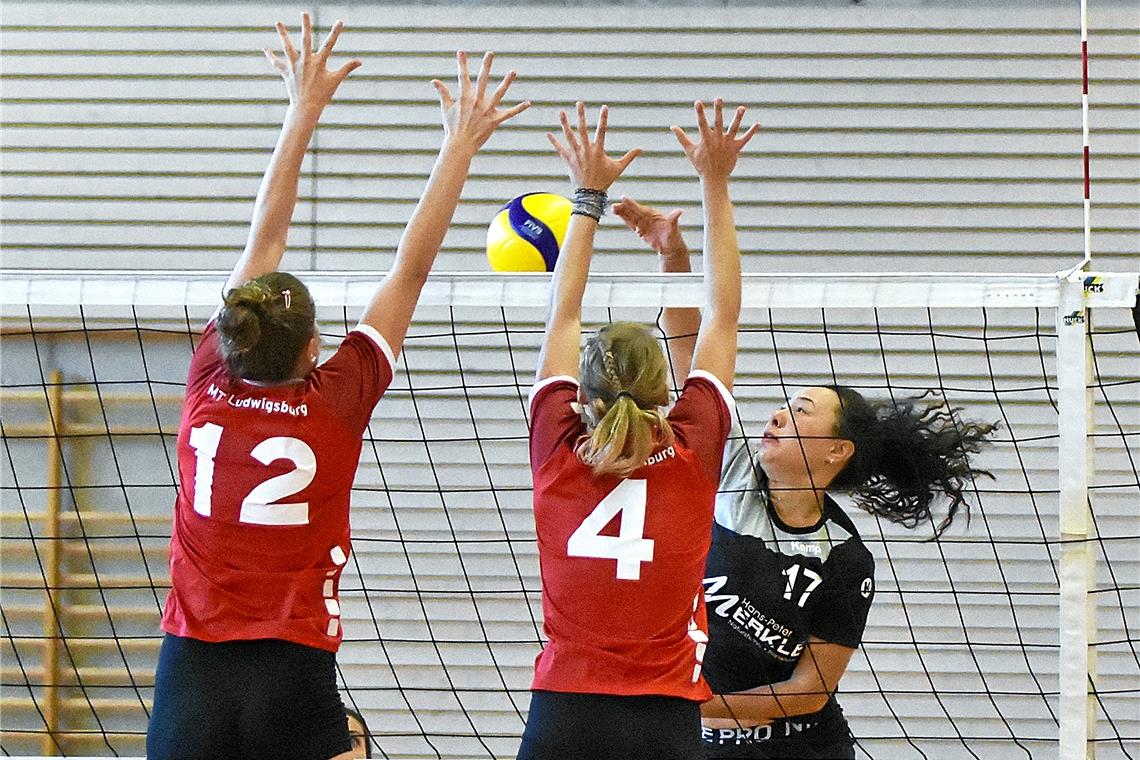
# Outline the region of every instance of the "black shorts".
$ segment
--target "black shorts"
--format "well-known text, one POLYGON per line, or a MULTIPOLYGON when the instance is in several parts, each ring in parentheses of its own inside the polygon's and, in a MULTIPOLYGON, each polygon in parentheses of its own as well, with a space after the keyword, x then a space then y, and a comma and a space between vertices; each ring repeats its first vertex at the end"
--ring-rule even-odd
POLYGON ((147 760, 235 760, 240 759, 326 760, 351 749, 344 708, 336 686, 335 653, 290 642, 273 639, 211 643, 167 634, 162 642, 156 674, 155 697, 147 734, 147 760))
POLYGON ((704 760, 700 742, 700 703, 673 697, 655 696, 621 696, 533 691, 527 722, 517 760, 704 760))
POLYGON ((855 756, 854 741, 839 704, 832 698, 820 712, 807 716, 792 717, 754 728, 702 729, 702 738, 707 758, 713 760, 853 760, 855 756))

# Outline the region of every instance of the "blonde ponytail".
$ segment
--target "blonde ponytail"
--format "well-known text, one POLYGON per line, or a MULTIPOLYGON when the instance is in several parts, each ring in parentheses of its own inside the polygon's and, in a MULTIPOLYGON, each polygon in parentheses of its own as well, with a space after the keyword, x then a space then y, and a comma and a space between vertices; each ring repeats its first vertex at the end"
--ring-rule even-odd
POLYGON ((634 323, 619 322, 606 325, 588 339, 581 358, 580 376, 593 429, 578 442, 576 453, 598 475, 612 475, 624 478, 642 466, 655 450, 673 442, 673 433, 665 416, 658 408, 667 402, 666 360, 659 344, 643 327, 634 323))

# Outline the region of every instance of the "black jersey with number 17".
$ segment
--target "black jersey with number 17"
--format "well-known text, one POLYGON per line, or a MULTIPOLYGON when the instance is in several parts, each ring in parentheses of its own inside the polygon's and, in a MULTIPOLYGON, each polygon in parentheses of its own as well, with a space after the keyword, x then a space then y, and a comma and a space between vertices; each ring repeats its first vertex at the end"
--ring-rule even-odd
MULTIPOLYGON (((705 587, 710 639, 704 662, 705 675, 714 693, 732 693, 789 679, 811 637, 853 648, 860 645, 874 590, 874 562, 850 519, 830 497, 826 498, 822 518, 813 526, 792 527, 782 523, 772 507, 768 483, 755 454, 741 435, 733 435, 726 447, 720 490, 717 497, 712 542, 706 566, 705 587)), ((710 757, 767 757, 802 749, 801 757, 814 757, 809 747, 843 740, 850 735, 834 695, 820 712, 789 717, 755 729, 704 729, 704 743, 710 757)))

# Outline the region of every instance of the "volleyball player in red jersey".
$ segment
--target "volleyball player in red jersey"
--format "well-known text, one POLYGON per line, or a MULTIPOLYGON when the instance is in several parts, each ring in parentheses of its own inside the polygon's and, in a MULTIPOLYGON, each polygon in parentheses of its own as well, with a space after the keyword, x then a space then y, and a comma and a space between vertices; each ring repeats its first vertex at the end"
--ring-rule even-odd
POLYGON ((465 53, 458 53, 458 96, 434 80, 441 102, 445 139, 422 196, 404 232, 392 266, 355 327, 328 361, 318 367, 319 336, 312 299, 304 285, 292 275, 276 271, 283 255, 303 156, 321 113, 358 60, 330 72, 325 65, 343 26, 337 21, 320 51, 314 52, 310 17, 304 14, 301 50, 295 50, 284 26, 278 23, 285 60, 265 51, 286 82, 290 104, 276 149, 258 194, 247 246, 227 283, 223 305, 207 326, 191 361, 177 444, 180 486, 175 508, 170 559, 172 586, 161 625, 166 634, 160 653, 147 745, 149 760, 177 758, 263 758, 309 760, 352 757, 344 708, 336 689, 334 657, 342 638, 337 584, 350 550, 349 500, 364 434, 377 401, 388 386, 420 292, 449 225, 473 157, 497 126, 527 107, 498 108, 515 75, 511 71, 491 94, 486 92, 493 55, 485 55, 476 84, 469 80, 465 53))
POLYGON ((579 102, 577 131, 562 113, 565 145, 548 136, 567 163, 576 188, 574 210, 555 272, 545 337, 530 402, 531 420, 530 450, 547 645, 536 660, 530 708, 519 759, 664 760, 701 757, 699 705, 711 695, 700 674, 707 629, 701 584, 723 449, 729 426, 740 300, 740 262, 727 183, 739 153, 758 128, 754 126, 738 136, 744 108, 725 131, 722 101, 716 100, 714 126, 708 125, 702 103, 695 104, 701 139, 694 144, 680 128, 672 128, 701 179, 705 213, 705 266, 706 308, 691 375, 668 417, 659 409, 668 402, 665 355, 656 340, 641 325, 611 322, 589 338, 580 354, 581 308, 598 220, 605 208, 605 192, 640 151, 613 160, 605 154, 607 108, 603 106, 594 139, 588 133, 584 106, 579 102))

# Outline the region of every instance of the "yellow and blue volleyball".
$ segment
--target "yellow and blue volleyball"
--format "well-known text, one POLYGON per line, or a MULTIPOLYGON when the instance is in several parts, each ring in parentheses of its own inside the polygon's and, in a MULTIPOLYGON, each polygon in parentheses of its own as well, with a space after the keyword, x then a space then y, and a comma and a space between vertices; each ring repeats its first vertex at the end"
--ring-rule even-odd
POLYGON ((572 204, 569 199, 556 194, 537 192, 518 196, 502 207, 490 224, 487 234, 487 255, 491 268, 496 271, 553 271, 570 219, 572 204))

